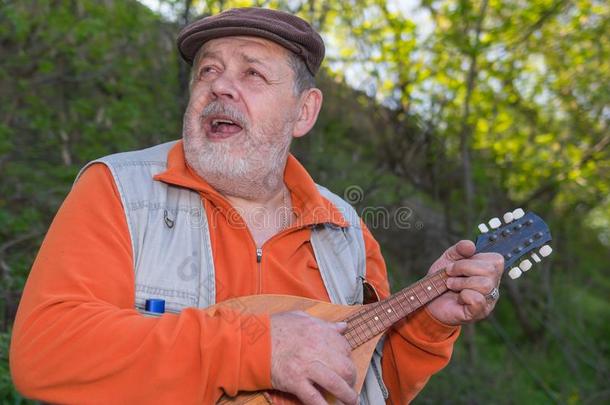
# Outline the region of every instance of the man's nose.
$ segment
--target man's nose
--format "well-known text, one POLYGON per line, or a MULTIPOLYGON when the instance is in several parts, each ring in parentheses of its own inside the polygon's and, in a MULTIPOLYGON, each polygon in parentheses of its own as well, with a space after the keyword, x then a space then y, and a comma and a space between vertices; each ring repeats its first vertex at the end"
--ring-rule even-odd
POLYGON ((224 72, 218 75, 211 83, 211 91, 214 97, 218 99, 227 98, 235 102, 238 98, 238 92, 236 86, 235 78, 231 74, 230 72, 224 72))

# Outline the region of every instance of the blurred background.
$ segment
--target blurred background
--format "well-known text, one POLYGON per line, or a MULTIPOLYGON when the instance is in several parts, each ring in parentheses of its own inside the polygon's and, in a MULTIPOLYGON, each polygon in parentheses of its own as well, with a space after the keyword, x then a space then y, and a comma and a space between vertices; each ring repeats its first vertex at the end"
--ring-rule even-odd
POLYGON ((431 379, 415 404, 595 404, 610 403, 610 82, 610 4, 600 0, 401 0, 300 1, 88 0, 22 1, 0 0, 0 402, 27 403, 13 389, 7 364, 11 326, 25 280, 46 231, 80 167, 88 161, 110 153, 144 147, 181 137, 181 117, 187 100, 188 66, 181 62, 174 44, 176 33, 187 21, 231 7, 254 5, 284 9, 302 16, 322 33, 329 50, 318 81, 325 94, 323 111, 312 134, 293 143, 293 150, 317 181, 350 200, 364 216, 382 246, 394 291, 420 278, 443 249, 463 237, 474 238, 477 224, 519 206, 534 211, 547 220, 553 232, 555 254, 517 280, 504 279, 501 299, 492 318, 464 330, 449 366, 431 379), (399 221, 378 220, 375 209, 401 216, 399 221))

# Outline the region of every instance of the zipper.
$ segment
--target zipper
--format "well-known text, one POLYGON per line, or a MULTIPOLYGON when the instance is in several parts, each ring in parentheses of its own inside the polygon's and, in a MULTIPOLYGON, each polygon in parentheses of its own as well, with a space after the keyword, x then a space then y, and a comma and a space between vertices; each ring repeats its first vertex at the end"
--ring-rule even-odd
POLYGON ((263 252, 262 247, 256 249, 256 259, 258 271, 258 289, 257 294, 261 294, 262 292, 262 263, 261 265, 262 260, 262 256, 263 252))
MULTIPOLYGON (((286 228, 263 243, 262 247, 256 247, 256 260, 258 275, 258 283, 257 294, 262 294, 262 269, 263 247, 271 242, 276 239, 287 233, 294 231, 297 227, 292 227, 286 228)), ((252 241, 252 245, 256 246, 256 242, 254 240, 251 233, 249 233, 252 241)))

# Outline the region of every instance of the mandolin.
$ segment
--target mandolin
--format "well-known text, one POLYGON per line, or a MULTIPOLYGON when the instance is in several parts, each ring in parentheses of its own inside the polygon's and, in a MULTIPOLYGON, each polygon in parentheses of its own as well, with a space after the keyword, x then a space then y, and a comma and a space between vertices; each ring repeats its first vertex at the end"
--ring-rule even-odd
MULTIPOLYGON (((300 297, 279 295, 260 295, 241 297, 219 303, 205 310, 211 312, 221 307, 247 309, 248 314, 265 313, 271 314, 288 311, 302 310, 311 315, 330 322, 347 321, 348 327, 344 334, 352 349, 351 357, 357 369, 357 380, 354 388, 360 393, 374 349, 383 335, 391 326, 437 297, 448 291, 445 281, 448 277, 444 269, 429 275, 384 300, 364 305, 345 306, 300 297)), ((550 245, 551 235, 548 227, 543 220, 532 212, 526 213, 520 208, 503 215, 503 221, 498 218, 493 218, 486 224, 482 223, 478 227, 481 232, 475 243, 477 253, 494 252, 503 255, 509 278, 516 279, 533 267, 532 261, 537 263, 552 252, 550 245)), ((256 392, 241 392, 234 397, 223 396, 217 404, 228 405, 295 405, 301 403, 296 397, 283 392, 271 390, 256 392)))

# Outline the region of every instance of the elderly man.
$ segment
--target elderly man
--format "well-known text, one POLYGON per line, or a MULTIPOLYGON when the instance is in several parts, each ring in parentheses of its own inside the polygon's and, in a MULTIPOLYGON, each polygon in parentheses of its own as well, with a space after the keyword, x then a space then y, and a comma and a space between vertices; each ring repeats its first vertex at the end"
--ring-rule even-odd
POLYGON ((289 392, 306 404, 325 404, 325 390, 345 404, 361 403, 408 403, 422 388, 431 375, 447 364, 461 324, 486 317, 496 303, 486 295, 497 287, 503 265, 501 256, 474 254, 474 244, 465 240, 447 250, 428 271, 448 267, 450 291, 394 326, 375 352, 361 393, 354 392, 355 370, 344 333, 346 324, 326 322, 300 312, 251 315, 237 307, 206 311, 202 308, 236 297, 259 294, 286 294, 345 304, 363 303, 362 279, 384 298, 390 294, 385 266, 378 244, 348 204, 315 183, 288 150, 292 139, 306 135, 315 124, 322 102, 322 92, 312 82, 325 53, 322 39, 305 21, 284 12, 253 8, 232 10, 191 23, 179 34, 178 47, 185 60, 193 65, 190 100, 184 116, 182 141, 102 158, 86 166, 59 211, 40 250, 27 283, 16 320, 11 349, 11 369, 16 386, 24 395, 54 403, 215 403, 223 394, 272 389, 289 392), (165 313, 156 317, 149 316, 165 303, 165 313))

